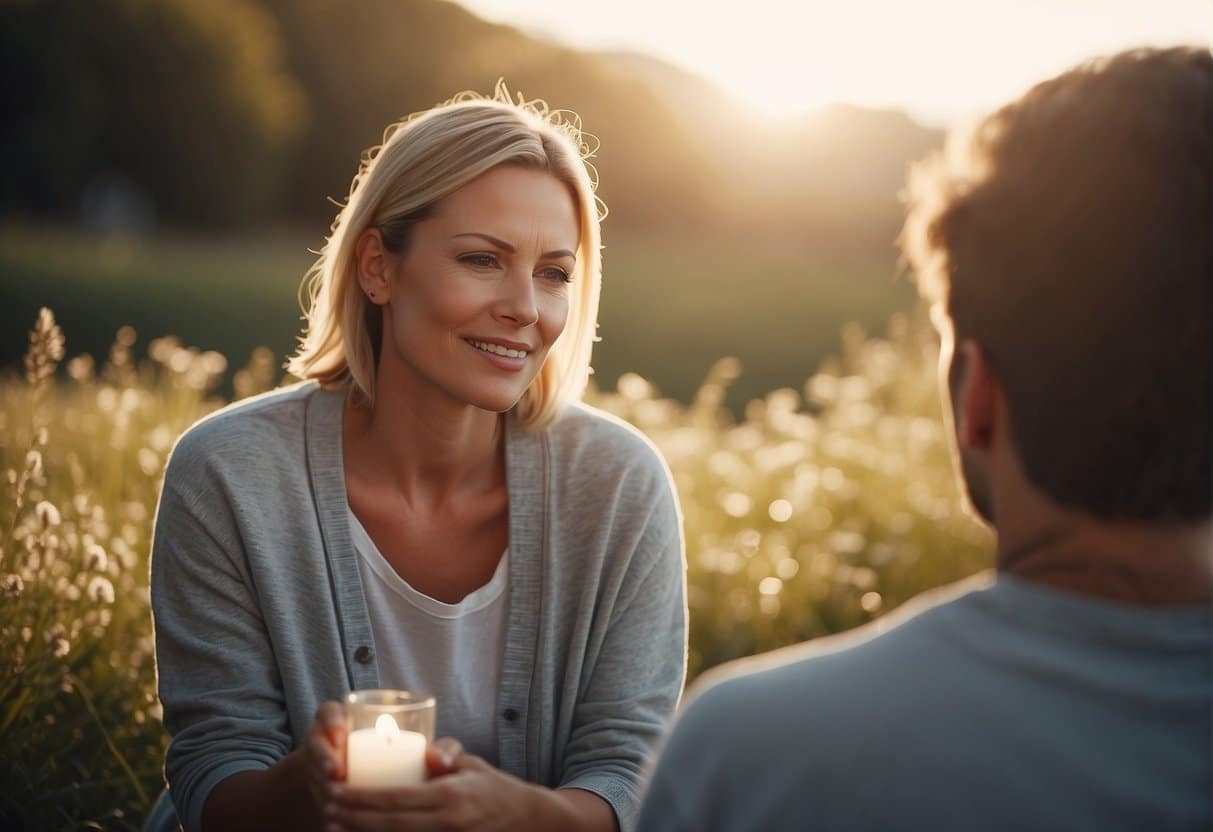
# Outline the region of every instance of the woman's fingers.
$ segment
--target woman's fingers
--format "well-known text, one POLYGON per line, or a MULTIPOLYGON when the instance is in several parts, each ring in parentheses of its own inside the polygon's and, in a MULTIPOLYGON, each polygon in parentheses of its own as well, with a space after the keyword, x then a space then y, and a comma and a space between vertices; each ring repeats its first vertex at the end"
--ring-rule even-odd
POLYGON ((462 753, 462 747, 459 741, 451 737, 443 737, 430 744, 426 751, 426 763, 430 776, 435 777, 452 772, 458 768, 456 764, 462 753))
POLYGON ((487 762, 482 758, 476 755, 468 753, 461 753, 456 758, 453 765, 453 771, 495 771, 494 767, 487 762))
POLYGON ((339 747, 345 742, 347 727, 345 713, 341 705, 334 701, 327 701, 318 708, 316 715, 316 723, 322 727, 326 736, 333 747, 339 747))
POLYGON ((328 779, 345 780, 345 754, 348 729, 344 710, 339 703, 330 701, 324 703, 318 708, 309 741, 309 745, 313 742, 317 743, 309 749, 322 766, 328 779))

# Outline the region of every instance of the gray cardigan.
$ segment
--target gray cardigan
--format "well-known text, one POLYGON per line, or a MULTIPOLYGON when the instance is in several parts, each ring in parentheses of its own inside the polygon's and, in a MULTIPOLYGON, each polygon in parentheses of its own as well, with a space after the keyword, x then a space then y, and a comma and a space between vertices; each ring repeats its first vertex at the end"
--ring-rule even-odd
MULTIPOLYGON (((155 523, 150 575, 159 691, 169 735, 166 770, 172 802, 187 831, 200 829, 203 804, 216 784, 239 771, 267 768, 303 742, 320 703, 379 685, 371 627, 347 520, 341 440, 343 394, 304 383, 233 405, 199 422, 180 439, 171 455, 155 523)), ((524 433, 511 415, 507 420, 506 459, 509 506, 509 617, 499 694, 499 765, 506 772, 549 787, 575 787, 597 793, 612 806, 623 831, 634 825, 646 759, 675 708, 684 682, 686 650, 685 560, 679 511, 668 470, 653 447, 633 428, 590 407, 570 404, 550 429, 524 433)))

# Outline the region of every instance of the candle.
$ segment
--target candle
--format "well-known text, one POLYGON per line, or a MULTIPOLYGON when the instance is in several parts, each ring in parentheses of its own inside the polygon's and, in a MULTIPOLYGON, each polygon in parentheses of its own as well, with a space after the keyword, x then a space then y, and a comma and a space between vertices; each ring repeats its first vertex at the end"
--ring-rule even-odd
POLYGON ((420 784, 426 780, 425 749, 428 742, 422 733, 400 729, 391 714, 379 714, 373 728, 364 728, 351 731, 347 742, 348 784, 356 786, 377 788, 420 784))

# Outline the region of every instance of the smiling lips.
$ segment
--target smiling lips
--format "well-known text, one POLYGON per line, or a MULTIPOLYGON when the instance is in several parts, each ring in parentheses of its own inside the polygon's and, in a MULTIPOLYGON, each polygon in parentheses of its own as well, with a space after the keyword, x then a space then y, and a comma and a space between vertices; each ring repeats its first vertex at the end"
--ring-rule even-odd
POLYGON ((465 339, 474 347, 482 351, 505 357, 526 359, 528 351, 524 349, 515 349, 499 344, 469 339, 465 339))

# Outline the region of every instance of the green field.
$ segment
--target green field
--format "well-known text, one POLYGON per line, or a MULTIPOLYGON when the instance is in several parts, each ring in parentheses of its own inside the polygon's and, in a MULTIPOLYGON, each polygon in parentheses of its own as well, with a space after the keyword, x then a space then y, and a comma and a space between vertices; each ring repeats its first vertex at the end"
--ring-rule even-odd
MULTIPOLYGON (((662 393, 687 403, 714 362, 725 355, 740 358, 744 373, 730 391, 728 403, 736 413, 745 402, 780 387, 800 387, 824 357, 837 351, 842 324, 856 321, 871 331, 882 331, 892 311, 912 308, 913 292, 906 280, 897 280, 894 248, 809 244, 793 239, 676 239, 610 234, 609 221, 605 232, 604 285, 595 368, 598 385, 610 388, 623 372, 636 372, 655 383, 662 393)), ((323 243, 322 237, 280 232, 247 237, 164 236, 144 240, 101 236, 75 230, 0 227, 0 324, 3 332, 23 332, 41 305, 52 307, 69 336, 68 353, 88 352, 101 360, 120 325, 133 325, 143 342, 171 332, 190 345, 220 351, 238 365, 258 346, 267 346, 281 359, 293 346, 301 322, 297 294, 301 277, 314 258, 307 250, 323 243)), ((0 365, 7 366, 20 359, 23 339, 13 337, 0 344, 0 365)))
MULTIPOLYGON (((164 735, 155 698, 147 573, 151 526, 165 461, 175 439, 190 423, 227 400, 214 391, 226 362, 170 338, 152 342, 149 358, 137 359, 126 331, 103 363, 71 358, 54 379, 56 332, 45 315, 23 375, 0 376, 0 599, 0 695, 0 829, 137 829, 160 784, 164 735)), ((961 510, 935 388, 936 343, 921 319, 899 316, 884 339, 865 337, 858 327, 847 328, 841 349, 806 384, 806 396, 782 389, 750 402, 740 420, 721 408, 732 368, 722 361, 687 405, 659 397, 639 375, 624 375, 616 388, 593 391, 588 400, 635 424, 651 438, 670 464, 685 517, 691 676, 720 662, 863 624, 924 590, 972 573, 990 564, 990 536, 961 510)), ((236 374, 242 396, 272 386, 274 374, 256 366, 236 374)), ((27 324, 4 339, 26 344, 27 324)), ((138 284, 154 293, 154 280, 138 284)))

